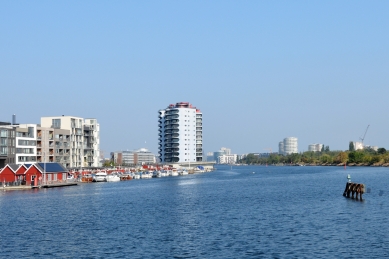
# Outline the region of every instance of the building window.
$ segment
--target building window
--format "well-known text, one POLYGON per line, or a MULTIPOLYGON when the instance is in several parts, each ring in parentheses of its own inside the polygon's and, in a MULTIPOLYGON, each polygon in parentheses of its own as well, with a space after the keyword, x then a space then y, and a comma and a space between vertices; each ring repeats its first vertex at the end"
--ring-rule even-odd
POLYGON ((3 129, 1 130, 0 131, 0 137, 7 137, 7 130, 3 129))
POLYGON ((59 128, 57 129, 61 128, 61 120, 59 119, 52 119, 52 127, 55 128, 59 128))

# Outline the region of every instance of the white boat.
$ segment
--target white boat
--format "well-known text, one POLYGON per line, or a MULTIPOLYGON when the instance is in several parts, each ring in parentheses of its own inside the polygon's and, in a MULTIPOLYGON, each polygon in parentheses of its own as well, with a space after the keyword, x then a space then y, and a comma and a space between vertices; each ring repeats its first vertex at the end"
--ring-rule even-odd
POLYGON ((140 179, 141 178, 139 173, 135 173, 133 177, 133 179, 140 179))
POLYGON ((171 172, 171 176, 178 176, 179 174, 176 170, 172 170, 171 172))
POLYGON ((107 181, 107 173, 105 172, 97 172, 93 177, 93 182, 103 182, 107 181))
POLYGON ((106 177, 106 181, 109 182, 116 182, 120 181, 120 176, 115 172, 112 173, 107 175, 106 177))
POLYGON ((152 177, 155 178, 160 178, 161 176, 161 172, 159 171, 155 171, 152 173, 152 177))
POLYGON ((147 179, 152 178, 152 174, 146 171, 147 172, 143 172, 141 175, 141 179, 147 179))
POLYGON ((74 175, 72 174, 68 174, 67 178, 67 182, 74 182, 75 180, 74 175))
POLYGON ((188 175, 188 171, 185 170, 181 170, 179 173, 179 175, 188 175))

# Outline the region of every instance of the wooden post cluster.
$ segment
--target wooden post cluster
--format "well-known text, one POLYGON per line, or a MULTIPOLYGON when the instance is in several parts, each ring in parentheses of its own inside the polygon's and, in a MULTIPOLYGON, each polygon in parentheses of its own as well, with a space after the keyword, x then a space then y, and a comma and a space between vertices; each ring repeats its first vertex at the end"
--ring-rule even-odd
POLYGON ((348 182, 347 181, 343 196, 354 199, 354 194, 356 200, 362 200, 362 194, 365 193, 365 186, 364 184, 348 182), (358 197, 359 194, 359 199, 358 197))

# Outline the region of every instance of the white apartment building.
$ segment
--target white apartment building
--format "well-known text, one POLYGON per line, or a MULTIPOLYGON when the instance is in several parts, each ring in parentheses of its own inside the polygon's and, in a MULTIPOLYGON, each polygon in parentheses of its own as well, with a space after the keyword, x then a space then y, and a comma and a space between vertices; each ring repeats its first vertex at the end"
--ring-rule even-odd
POLYGON ((282 141, 280 142, 279 143, 279 154, 282 155, 284 154, 284 142, 282 141))
POLYGON ((282 145, 280 141, 279 146, 279 150, 283 152, 279 154, 288 155, 294 153, 298 153, 298 139, 295 137, 288 137, 283 139, 282 145))
POLYGON ((323 144, 311 144, 309 145, 308 146, 308 151, 316 152, 320 152, 322 150, 323 144))
POLYGON ((88 167, 99 167, 101 166, 100 155, 100 126, 96 119, 92 118, 87 118, 84 122, 84 165, 88 167))
POLYGON ((224 155, 218 156, 217 161, 218 164, 236 164, 237 159, 237 155, 235 154, 227 154, 229 155, 224 155))
POLYGON ((161 162, 191 162, 202 161, 203 150, 202 149, 202 114, 199 109, 198 109, 187 102, 181 102, 169 105, 166 109, 159 110, 159 157, 161 162))
POLYGON ((69 167, 77 168, 86 167, 96 167, 100 166, 99 155, 100 155, 99 146, 99 125, 95 119, 88 119, 84 120, 83 118, 70 116, 57 116, 53 117, 41 117, 41 127, 52 128, 56 129, 69 130, 70 135, 69 148, 69 167))

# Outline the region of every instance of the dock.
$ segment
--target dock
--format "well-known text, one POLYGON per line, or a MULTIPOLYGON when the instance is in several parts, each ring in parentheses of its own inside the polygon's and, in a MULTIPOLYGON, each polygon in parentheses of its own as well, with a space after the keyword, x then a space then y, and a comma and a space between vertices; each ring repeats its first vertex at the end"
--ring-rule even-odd
POLYGON ((55 183, 47 184, 43 184, 39 186, 32 186, 32 188, 51 188, 60 187, 75 186, 79 184, 76 182, 71 182, 69 183, 55 183))

